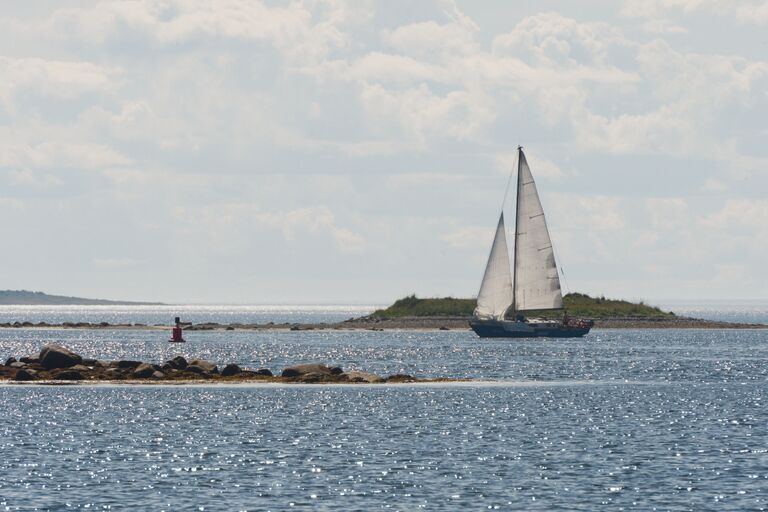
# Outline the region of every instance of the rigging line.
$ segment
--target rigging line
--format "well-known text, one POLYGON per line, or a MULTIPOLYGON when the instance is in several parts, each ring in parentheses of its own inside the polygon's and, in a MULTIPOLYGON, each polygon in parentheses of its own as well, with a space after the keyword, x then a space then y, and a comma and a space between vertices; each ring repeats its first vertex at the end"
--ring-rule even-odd
POLYGON ((506 202, 513 175, 517 167, 517 161, 519 158, 519 152, 516 152, 514 164, 511 169, 509 175, 504 194, 503 199, 501 206, 501 211, 503 212, 506 202))

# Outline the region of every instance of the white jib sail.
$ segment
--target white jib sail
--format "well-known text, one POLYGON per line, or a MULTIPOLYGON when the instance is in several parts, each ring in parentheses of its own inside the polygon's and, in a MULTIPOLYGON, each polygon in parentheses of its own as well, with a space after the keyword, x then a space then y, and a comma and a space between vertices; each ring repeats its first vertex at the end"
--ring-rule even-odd
POLYGON ((543 210, 531 172, 522 150, 519 150, 518 200, 516 226, 515 277, 515 309, 519 311, 542 309, 561 309, 563 305, 561 290, 552 244, 548 231, 543 210))
POLYGON ((502 211, 498 224, 477 300, 477 306, 474 313, 477 318, 488 319, 503 319, 505 313, 512 301, 512 282, 503 213, 502 211))

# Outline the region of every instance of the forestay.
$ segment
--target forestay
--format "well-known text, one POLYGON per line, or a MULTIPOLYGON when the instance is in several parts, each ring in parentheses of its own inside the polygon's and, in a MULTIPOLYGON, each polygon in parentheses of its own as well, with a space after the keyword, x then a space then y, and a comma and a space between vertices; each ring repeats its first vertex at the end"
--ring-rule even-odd
POLYGON ((511 275, 503 212, 500 217, 477 300, 477 306, 474 313, 476 318, 487 319, 503 319, 505 313, 512 301, 512 279, 511 275))
POLYGON ((515 292, 515 310, 520 311, 544 309, 560 309, 564 306, 552 244, 548 231, 544 214, 533 177, 522 150, 519 150, 516 230, 514 286, 515 292))

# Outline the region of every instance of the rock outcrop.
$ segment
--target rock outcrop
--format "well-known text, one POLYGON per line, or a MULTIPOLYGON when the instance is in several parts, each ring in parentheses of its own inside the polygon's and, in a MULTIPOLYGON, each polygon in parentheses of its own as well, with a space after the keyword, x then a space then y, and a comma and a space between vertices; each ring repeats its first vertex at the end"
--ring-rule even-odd
POLYGON ((155 372, 157 371, 153 365, 145 363, 142 363, 134 369, 132 373, 132 377, 142 379, 152 377, 155 372))
POLYGON ((21 369, 16 372, 14 379, 16 381, 31 381, 35 379, 35 378, 34 374, 29 371, 22 369, 21 369))
POLYGON ((40 364, 46 369, 68 368, 73 366, 82 362, 82 357, 66 348, 55 344, 45 345, 41 351, 39 357, 40 364))
POLYGON ((177 356, 172 359, 165 362, 162 366, 167 366, 172 369, 183 370, 187 368, 188 364, 187 360, 182 356, 177 356))
POLYGON ((237 364, 231 363, 233 364, 227 364, 221 371, 221 375, 225 377, 236 375, 242 372, 241 368, 237 364))
POLYGON ((217 365, 211 362, 204 360, 199 359, 195 359, 190 361, 187 370, 189 370, 189 366, 195 366, 202 369, 204 371, 210 373, 218 373, 218 369, 217 365))
POLYGON ((281 377, 298 377, 311 374, 322 375, 337 375, 344 372, 338 367, 329 367, 323 364, 315 363, 309 364, 301 364, 285 368, 282 372, 281 377))
POLYGON ((22 358, 18 360, 14 357, 7 358, 4 365, 0 365, 0 380, 14 380, 19 382, 34 381, 46 382, 55 381, 140 381, 163 382, 207 381, 248 382, 311 383, 369 383, 392 382, 415 382, 419 380, 407 375, 395 375, 385 378, 369 373, 355 370, 345 373, 342 368, 319 363, 301 364, 286 367, 279 376, 275 376, 268 368, 262 368, 255 370, 245 369, 234 363, 223 365, 221 372, 215 363, 201 359, 194 359, 188 362, 183 356, 177 356, 160 365, 132 360, 105 361, 94 359, 86 359, 66 348, 55 344, 43 346, 39 357, 22 358))
POLYGON ((82 380, 84 379, 83 375, 79 372, 74 370, 65 370, 54 374, 53 378, 56 380, 82 380))
POLYGON ((126 360, 119 360, 111 363, 111 367, 112 366, 119 368, 135 368, 142 364, 142 361, 126 360))
POLYGON ((203 367, 197 365, 191 364, 187 366, 186 371, 189 372, 199 375, 210 375, 210 372, 206 371, 203 367))
POLYGON ((383 378, 377 375, 365 372, 357 371, 350 371, 345 374, 350 382, 377 383, 385 382, 383 378))

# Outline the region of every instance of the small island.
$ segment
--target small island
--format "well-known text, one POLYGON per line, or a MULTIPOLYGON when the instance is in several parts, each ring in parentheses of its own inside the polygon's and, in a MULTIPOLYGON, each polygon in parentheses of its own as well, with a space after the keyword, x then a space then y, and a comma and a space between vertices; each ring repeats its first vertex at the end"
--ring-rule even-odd
MULTIPOLYGON (((569 293, 563 297, 565 308, 569 317, 588 319, 595 321, 595 328, 678 328, 768 328, 766 324, 753 324, 716 321, 678 316, 673 312, 664 311, 658 307, 639 302, 590 296, 582 293, 569 293)), ((466 328, 476 306, 476 299, 446 297, 442 298, 419 298, 414 294, 395 301, 390 307, 375 311, 369 316, 346 322, 358 325, 366 325, 373 328, 426 328, 455 329, 466 328)), ((530 318, 562 318, 563 310, 527 311, 526 316, 530 318)))
MULTIPOLYGON (((623 317, 621 318, 631 318, 673 319, 677 316, 672 312, 666 312, 657 307, 646 305, 643 301, 636 303, 619 299, 607 299, 603 296, 594 298, 582 293, 570 293, 563 297, 565 309, 570 316, 594 319, 623 317)), ((440 298, 419 298, 414 294, 398 300, 387 308, 378 310, 371 314, 369 318, 378 319, 387 319, 407 317, 471 317, 476 306, 476 299, 462 299, 450 297, 440 298)), ((525 312, 527 316, 532 317, 553 318, 562 316, 562 311, 555 310, 525 312)))

